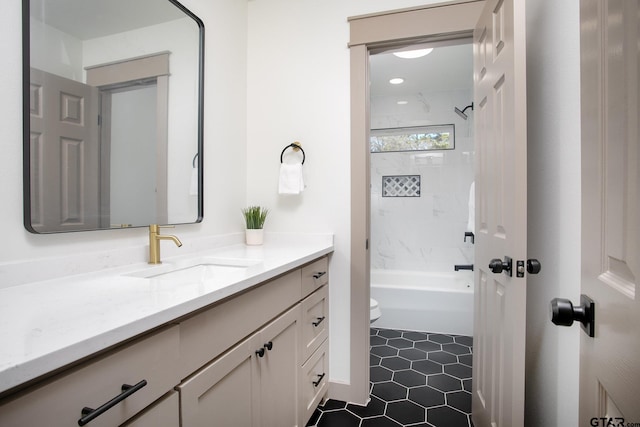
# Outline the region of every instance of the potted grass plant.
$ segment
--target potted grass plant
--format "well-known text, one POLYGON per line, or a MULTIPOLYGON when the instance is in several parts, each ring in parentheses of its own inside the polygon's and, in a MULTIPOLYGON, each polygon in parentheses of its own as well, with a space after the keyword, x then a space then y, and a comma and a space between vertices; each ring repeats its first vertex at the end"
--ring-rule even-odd
POLYGON ((264 239, 263 232, 264 224, 269 210, 260 206, 250 206, 242 210, 245 221, 246 229, 246 245, 261 245, 264 239))

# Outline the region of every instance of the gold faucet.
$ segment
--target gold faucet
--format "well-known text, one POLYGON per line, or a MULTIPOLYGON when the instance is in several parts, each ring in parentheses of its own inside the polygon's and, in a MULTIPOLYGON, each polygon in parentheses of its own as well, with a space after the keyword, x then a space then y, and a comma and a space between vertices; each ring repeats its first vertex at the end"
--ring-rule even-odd
MULTIPOLYGON (((160 253, 160 240, 172 240, 178 247, 183 246, 181 242, 176 236, 172 235, 160 235, 160 228, 162 227, 157 224, 151 224, 149 227, 149 264, 161 264, 160 253)), ((161 228, 173 228, 173 226, 164 226, 161 228)))

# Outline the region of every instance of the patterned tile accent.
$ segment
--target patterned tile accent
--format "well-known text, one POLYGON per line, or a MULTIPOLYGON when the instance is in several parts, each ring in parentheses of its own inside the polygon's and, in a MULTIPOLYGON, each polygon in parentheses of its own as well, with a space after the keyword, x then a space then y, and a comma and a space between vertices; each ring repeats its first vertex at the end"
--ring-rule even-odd
POLYGON ((421 182, 420 175, 401 175, 397 176, 382 176, 382 197, 420 197, 420 188, 421 182))
POLYGON ((333 400, 329 400, 316 410, 307 427, 473 427, 471 420, 471 379, 472 337, 371 328, 370 379, 371 400, 366 407, 333 400))

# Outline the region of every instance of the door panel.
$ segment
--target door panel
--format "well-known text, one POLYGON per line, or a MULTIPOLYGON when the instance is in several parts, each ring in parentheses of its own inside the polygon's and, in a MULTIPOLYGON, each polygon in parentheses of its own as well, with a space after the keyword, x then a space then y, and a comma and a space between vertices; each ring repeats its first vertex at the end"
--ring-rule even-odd
POLYGON ((198 427, 239 425, 248 427, 261 425, 260 418, 260 378, 258 358, 255 353, 255 349, 261 346, 258 335, 253 335, 177 387, 180 391, 181 417, 181 425, 198 427))
POLYGON ((96 228, 98 221, 98 211, 99 191, 97 173, 99 158, 99 142, 96 137, 98 113, 98 96, 96 88, 35 69, 31 69, 30 123, 31 127, 30 168, 32 172, 31 193, 31 223, 34 230, 59 231, 70 231, 96 228))
POLYGON ((299 377, 300 369, 299 357, 301 337, 301 324, 302 314, 301 307, 298 305, 265 327, 260 334, 265 350, 264 358, 259 360, 261 377, 261 425, 265 427, 296 427, 299 421, 298 406, 294 403, 298 402, 299 377))
POLYGON ((581 2, 582 203, 582 292, 595 300, 595 338, 581 335, 580 388, 580 424, 587 425, 593 417, 624 417, 627 422, 640 423, 640 408, 637 404, 640 393, 640 335, 640 304, 636 295, 640 268, 640 192, 638 108, 640 98, 638 81, 639 65, 639 23, 640 1, 619 0, 599 1, 590 0, 581 2))
POLYGON ((492 272, 488 267, 492 259, 512 258, 514 267, 517 260, 526 260, 526 86, 525 65, 526 51, 524 3, 512 0, 495 0, 487 2, 474 33, 474 99, 477 106, 475 135, 476 141, 476 282, 478 286, 475 297, 473 400, 473 420, 476 427, 489 426, 523 426, 526 292, 526 277, 492 272))

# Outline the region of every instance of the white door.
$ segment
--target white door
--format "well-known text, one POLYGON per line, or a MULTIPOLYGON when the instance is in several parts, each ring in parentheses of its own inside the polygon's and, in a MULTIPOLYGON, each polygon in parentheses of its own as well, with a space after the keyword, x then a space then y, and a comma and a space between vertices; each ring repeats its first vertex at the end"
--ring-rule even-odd
POLYGON ((581 2, 582 192, 582 293, 593 299, 595 304, 595 333, 593 338, 581 333, 580 382, 580 426, 640 425, 640 296, 638 287, 640 275, 640 195, 639 92, 640 0, 586 0, 581 2))
POLYGON ((31 89, 30 104, 30 156, 31 184, 30 192, 31 216, 31 225, 34 230, 40 232, 52 232, 96 229, 99 222, 99 190, 97 173, 100 153, 97 129, 98 113, 98 98, 97 90, 88 85, 32 68, 30 75, 31 89))
POLYGON ((525 2, 514 0, 488 0, 474 32, 474 84, 476 156, 476 273, 472 404, 474 426, 479 427, 522 426, 524 422, 525 318, 526 310, 526 279, 523 267, 526 260, 526 224, 527 177, 525 49, 525 2), (507 260, 511 259, 511 269, 507 272, 507 260))

